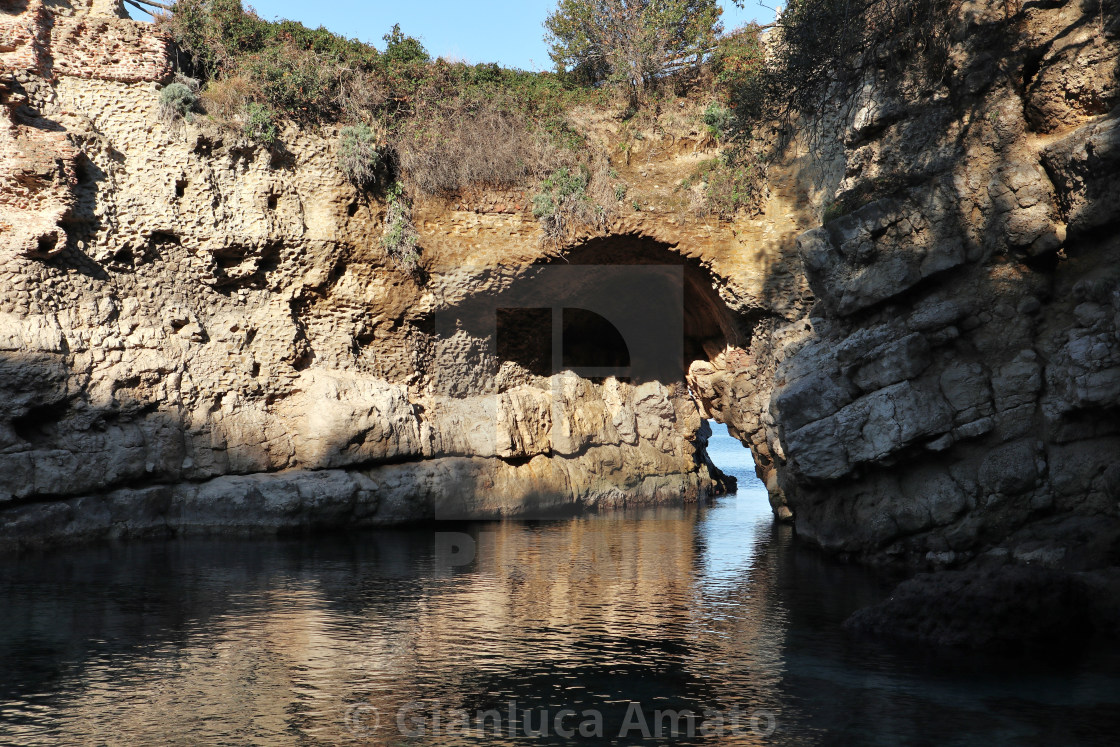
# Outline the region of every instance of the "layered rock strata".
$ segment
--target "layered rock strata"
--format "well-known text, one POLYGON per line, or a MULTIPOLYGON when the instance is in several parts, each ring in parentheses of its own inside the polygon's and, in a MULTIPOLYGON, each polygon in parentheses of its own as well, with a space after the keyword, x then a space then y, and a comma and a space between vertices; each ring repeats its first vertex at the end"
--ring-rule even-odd
POLYGON ((768 339, 774 350, 743 370, 702 371, 712 407, 747 434, 777 427, 780 453, 755 453, 780 463, 773 480, 788 502, 800 537, 835 552, 878 562, 937 568, 974 562, 1027 564, 1075 571, 1115 564, 1120 557, 1120 204, 1120 89, 1117 85, 1120 22, 1115 4, 1005 5, 968 2, 955 5, 947 72, 937 81, 917 70, 889 71, 885 59, 868 60, 856 85, 834 85, 834 98, 816 121, 804 122, 805 141, 817 143, 814 180, 836 204, 859 206, 799 235, 795 243, 816 302, 803 327, 788 324, 768 339), (759 397, 758 378, 773 380, 773 390, 759 397))

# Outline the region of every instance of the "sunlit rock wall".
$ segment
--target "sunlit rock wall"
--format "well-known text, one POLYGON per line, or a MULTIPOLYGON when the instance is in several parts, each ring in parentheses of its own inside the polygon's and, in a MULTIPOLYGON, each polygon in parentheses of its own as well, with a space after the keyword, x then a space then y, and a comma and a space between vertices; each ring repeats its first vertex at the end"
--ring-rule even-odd
POLYGON ((794 521, 799 537, 856 558, 938 567, 981 559, 1077 569, 1114 564, 1120 552, 1120 345, 1117 18, 1116 2, 1045 6, 967 2, 954 8, 950 65, 936 82, 867 65, 858 86, 836 86, 820 113, 796 123, 794 140, 767 167, 768 189, 758 213, 726 221, 682 211, 676 186, 717 148, 702 132, 650 132, 623 154, 610 149, 617 122, 608 112, 575 112, 572 122, 611 157, 640 209, 622 211, 607 227, 559 247, 545 244, 521 191, 473 194, 415 205, 423 272, 405 273, 380 249, 384 206, 355 192, 335 167, 335 131, 285 129, 282 148, 268 151, 201 117, 171 124, 158 117, 158 89, 172 77, 165 43, 149 26, 119 18, 116 4, 8 2, 0 19, 0 398, 0 536, 8 546, 48 539, 363 525, 438 517, 529 515, 549 510, 700 499, 725 487, 704 456, 702 417, 716 417, 752 449, 777 517, 794 521), (684 306, 687 378, 630 382, 530 370, 469 330, 435 333, 475 299, 501 296, 544 264, 680 264, 706 287, 684 306))
MULTIPOLYGON (((282 148, 269 151, 200 116, 186 122, 160 119, 157 92, 173 76, 166 43, 150 26, 119 17, 117 4, 44 3, 7 2, 0 24, 3 61, 0 154, 0 543, 6 546, 96 537, 371 525, 419 519, 524 515, 597 507, 700 500, 727 487, 706 459, 700 410, 682 381, 591 382, 568 372, 537 376, 497 358, 488 341, 465 334, 435 335, 432 320, 468 299, 500 292, 538 262, 557 258, 517 195, 466 195, 460 204, 417 205, 424 277, 403 272, 380 247, 384 206, 357 193, 336 168, 335 131, 285 130, 282 148)), ((655 212, 622 220, 609 231, 663 242, 721 247, 731 277, 743 242, 729 226, 666 225, 655 212)), ((757 306, 768 272, 744 272, 723 291, 736 308, 757 306)))

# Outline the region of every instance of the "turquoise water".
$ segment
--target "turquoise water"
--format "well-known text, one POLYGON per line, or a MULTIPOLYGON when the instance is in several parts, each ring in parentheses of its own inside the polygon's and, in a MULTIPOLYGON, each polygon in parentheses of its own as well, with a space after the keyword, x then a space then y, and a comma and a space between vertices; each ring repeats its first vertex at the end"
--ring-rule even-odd
POLYGON ((276 541, 183 541, 103 546, 7 561, 0 571, 0 742, 19 744, 352 744, 583 743, 594 744, 1113 744, 1120 711, 1120 684, 1114 659, 1099 653, 1058 664, 927 654, 847 637, 839 626, 852 610, 883 598, 892 581, 825 559, 795 543, 788 527, 775 526, 747 453, 723 432, 711 444, 714 461, 740 478, 740 492, 708 507, 625 512, 553 521, 457 524, 431 528, 276 541))

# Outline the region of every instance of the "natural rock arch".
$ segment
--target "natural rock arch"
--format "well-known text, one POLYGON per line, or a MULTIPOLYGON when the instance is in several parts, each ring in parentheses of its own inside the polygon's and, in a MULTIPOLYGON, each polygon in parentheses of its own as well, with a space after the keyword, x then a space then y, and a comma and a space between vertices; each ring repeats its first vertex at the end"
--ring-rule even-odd
MULTIPOLYGON (((483 335, 496 323, 496 352, 501 358, 518 362, 534 372, 543 373, 543 354, 554 331, 563 333, 564 360, 552 361, 556 370, 577 366, 571 359, 581 356, 618 363, 616 347, 628 347, 624 335, 609 318, 587 306, 616 309, 620 306, 643 308, 661 307, 663 320, 672 317, 680 332, 679 371, 673 372, 682 382, 692 361, 713 359, 729 346, 745 348, 761 315, 757 310, 735 311, 716 289, 718 281, 701 262, 683 255, 671 244, 639 234, 614 234, 593 238, 530 266, 521 276, 497 293, 484 293, 463 302, 443 316, 454 324, 445 324, 446 331, 457 325, 483 335), (562 314, 559 320, 544 312, 552 307, 562 314)), ((627 349, 626 359, 637 352, 627 349)))
MULTIPOLYGON (((776 434, 763 427, 740 431, 745 422, 762 419, 713 395, 712 373, 725 377, 750 361, 748 352, 757 333, 764 348, 778 315, 767 311, 765 299, 729 300, 719 291, 724 281, 699 259, 688 255, 682 246, 638 232, 620 232, 590 238, 538 259, 498 292, 483 291, 435 315, 437 336, 467 335, 487 345, 493 371, 511 364, 525 374, 544 377, 572 371, 591 383, 603 383, 608 377, 634 385, 650 381, 680 387, 699 417, 689 439, 700 443, 700 458, 714 470, 702 449, 707 437, 705 417, 724 421, 754 455, 758 476, 769 484, 777 516, 787 519, 788 511, 774 477, 776 434), (636 320, 633 315, 614 316, 620 306, 640 308, 636 320), (664 307, 646 317, 640 309, 651 305, 664 307), (598 305, 602 296, 610 296, 609 304, 598 305)), ((770 394, 767 376, 747 379, 751 404, 764 410, 770 394)))

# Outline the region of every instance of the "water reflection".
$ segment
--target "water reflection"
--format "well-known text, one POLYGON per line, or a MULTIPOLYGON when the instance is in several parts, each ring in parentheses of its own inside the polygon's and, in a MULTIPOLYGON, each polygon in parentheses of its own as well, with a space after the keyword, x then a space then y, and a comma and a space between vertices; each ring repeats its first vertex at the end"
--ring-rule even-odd
POLYGON ((959 743, 962 728, 984 740, 1089 739, 1104 729, 1120 697, 1116 677, 1086 665, 1063 672, 981 670, 871 647, 842 637, 837 624, 852 610, 877 599, 888 588, 876 577, 796 548, 787 528, 772 526, 764 491, 749 488, 750 466, 732 465, 747 489, 713 507, 624 513, 551 522, 457 525, 431 530, 377 532, 353 537, 271 542, 185 542, 104 547, 9 562, 0 573, 5 603, 0 611, 0 738, 11 743, 472 743, 478 739, 456 733, 458 713, 495 712, 501 737, 484 721, 489 743, 524 741, 524 713, 530 729, 550 729, 541 742, 563 742, 563 728, 577 733, 585 710, 602 714, 600 743, 641 743, 631 704, 638 703, 651 733, 655 711, 692 711, 742 719, 735 732, 680 737, 679 743, 737 744, 874 743, 959 743), (474 544, 472 553, 447 556, 446 549, 474 544), (406 729, 429 731, 411 738, 400 735, 399 714, 406 729), (564 707, 572 710, 557 734, 555 717, 564 707))

